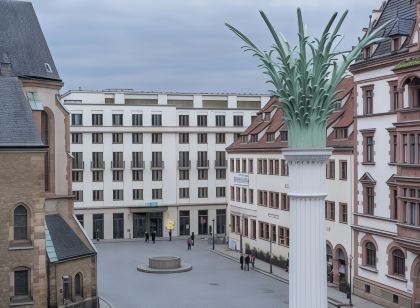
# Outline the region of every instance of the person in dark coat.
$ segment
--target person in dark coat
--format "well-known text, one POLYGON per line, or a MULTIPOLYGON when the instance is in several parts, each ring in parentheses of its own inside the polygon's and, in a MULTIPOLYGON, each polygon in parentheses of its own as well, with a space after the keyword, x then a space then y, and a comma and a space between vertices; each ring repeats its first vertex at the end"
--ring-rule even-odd
POLYGON ((250 257, 248 253, 245 258, 245 270, 249 271, 249 269, 250 257))
POLYGON ((146 230, 145 235, 145 242, 148 243, 149 241, 149 234, 146 230))
POLYGON ((251 257, 252 268, 254 268, 255 264, 255 261, 256 257, 254 253, 253 254, 252 252, 251 257))
POLYGON ((170 228, 169 233, 169 241, 173 240, 172 239, 172 231, 170 228))
POLYGON ((152 233, 152 242, 155 243, 156 232, 154 230, 152 233))
POLYGON ((243 270, 244 260, 243 254, 241 254, 240 257, 241 270, 243 270))
POLYGON ((191 237, 192 242, 192 246, 194 246, 194 236, 195 238, 194 233, 193 231, 191 237))
POLYGON ((187 246, 188 250, 191 250, 192 242, 191 238, 188 238, 187 242, 187 246))

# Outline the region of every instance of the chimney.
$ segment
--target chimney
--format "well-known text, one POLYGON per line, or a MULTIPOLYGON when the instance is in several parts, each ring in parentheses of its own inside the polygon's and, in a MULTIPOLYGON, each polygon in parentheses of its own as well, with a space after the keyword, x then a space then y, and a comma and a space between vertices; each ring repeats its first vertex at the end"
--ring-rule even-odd
POLYGON ((12 74, 11 63, 6 53, 3 53, 2 58, 0 62, 0 75, 5 76, 11 76, 12 74))

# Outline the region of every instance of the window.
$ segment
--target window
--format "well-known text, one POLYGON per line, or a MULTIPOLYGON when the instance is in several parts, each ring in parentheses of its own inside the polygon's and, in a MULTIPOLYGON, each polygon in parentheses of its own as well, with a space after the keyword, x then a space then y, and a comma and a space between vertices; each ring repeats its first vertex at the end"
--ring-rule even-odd
POLYGON ((179 115, 179 126, 189 126, 189 115, 179 115))
POLYGON ((288 196, 286 195, 288 194, 282 193, 281 194, 281 210, 289 211, 289 204, 290 200, 288 196))
POLYGON ((71 117, 72 121, 72 125, 75 126, 79 126, 83 125, 83 121, 82 114, 72 114, 71 117))
POLYGON ((154 200, 158 199, 162 199, 162 189, 152 189, 152 199, 154 200))
POLYGON ((253 159, 248 159, 248 172, 252 174, 253 172, 253 159))
POLYGON ((391 219, 398 220, 398 190, 393 188, 392 190, 391 188, 391 219))
POLYGON ((112 133, 112 143, 115 144, 122 144, 123 142, 123 133, 112 133))
POLYGON ((280 131, 280 141, 288 141, 288 132, 286 131, 280 131))
POLYGON ((233 120, 234 120, 233 123, 234 121, 234 126, 243 126, 243 116, 241 115, 234 115, 233 120))
POLYGON ((242 188, 242 203, 247 203, 247 190, 246 188, 242 188))
POLYGON ((198 198, 208 198, 208 188, 206 187, 199 187, 198 190, 198 198))
POLYGON ((365 210, 364 208, 365 214, 374 215, 374 190, 373 186, 366 186, 364 187, 365 189, 365 210))
POLYGON ((365 291, 366 293, 370 293, 370 285, 365 284, 365 291))
POLYGON ((112 117, 112 125, 115 126, 122 126, 123 124, 123 114, 113 114, 112 117))
POLYGON ((275 133, 268 133, 266 134, 267 142, 274 142, 275 138, 275 133))
POLYGON ((143 125, 142 118, 142 114, 132 114, 132 126, 141 126, 143 125))
POLYGON ((18 270, 14 271, 14 295, 17 296, 29 296, 29 270, 27 269, 20 269, 22 270, 18 270))
POLYGON ((344 139, 348 138, 348 132, 347 128, 336 128, 335 131, 335 139, 344 139))
POLYGON ((399 304, 397 303, 399 303, 399 299, 398 295, 395 295, 394 293, 393 298, 393 303, 399 304))
POLYGON ((132 170, 132 180, 135 181, 143 181, 143 170, 132 170))
POLYGON ((152 144, 162 144, 162 133, 152 133, 152 144))
POLYGON ((152 181, 162 181, 162 170, 152 170, 152 181))
POLYGON ((206 210, 199 210, 198 213, 198 226, 199 228, 198 233, 199 235, 203 235, 208 233, 208 211, 206 210))
POLYGON ((329 160, 329 161, 326 166, 326 178, 329 179, 334 179, 335 177, 335 160, 329 160))
POLYGON ((143 200, 143 189, 133 189, 133 200, 143 200))
POLYGON ((235 170, 237 174, 238 173, 241 171, 240 168, 240 161, 241 163, 240 159, 236 159, 235 168, 236 166, 235 170))
MULTIPOLYGON (((397 155, 398 145, 397 141, 398 139, 396 134, 391 134, 390 139, 391 137, 391 149, 390 153, 391 155, 390 160, 392 163, 396 163, 397 161, 397 155)), ((420 142, 419 143, 420 145, 420 142)))
POLYGON ((180 209, 179 213, 180 227, 180 235, 190 235, 190 212, 188 211, 181 211, 180 209))
POLYGON ((132 133, 132 144, 142 144, 143 142, 143 134, 141 133, 132 133))
POLYGON ((73 200, 76 202, 83 202, 83 191, 81 190, 77 190, 79 191, 73 191, 73 196, 74 196, 73 200))
POLYGON ((189 170, 179 170, 179 179, 182 180, 189 180, 189 170))
POLYGON ((414 134, 410 134, 409 137, 410 142, 409 155, 409 162, 410 164, 414 164, 415 162, 415 136, 414 134))
POLYGON ((280 245, 288 247, 289 245, 289 229, 284 227, 280 227, 279 225, 278 229, 279 237, 279 243, 280 245))
POLYGON ((73 159, 72 160, 72 169, 75 170, 83 170, 84 168, 83 156, 83 152, 72 152, 73 159))
POLYGON ((93 214, 92 216, 93 222, 92 229, 93 227, 92 234, 93 234, 95 239, 103 239, 104 237, 104 214, 93 214))
POLYGON ((374 146, 373 135, 365 135, 364 138, 364 163, 373 163, 374 161, 374 146))
POLYGON ((395 37, 391 39, 391 51, 398 51, 400 49, 401 45, 401 38, 399 37, 395 37))
POLYGON ((103 182, 103 171, 92 171, 92 178, 93 182, 103 182))
POLYGON ((225 234, 226 232, 226 210, 224 209, 216 209, 216 234, 225 234))
POLYGON ((248 193, 249 197, 248 200, 249 204, 253 204, 254 202, 254 190, 252 189, 248 189, 248 193))
POLYGON ((103 133, 92 133, 92 144, 103 144, 103 133))
POLYGON ((330 201, 325 201, 325 218, 328 220, 335 221, 335 203, 330 201))
POLYGON ((180 199, 184 199, 189 198, 189 188, 179 188, 179 197, 180 199))
POLYGON ((103 152, 92 152, 92 168, 105 168, 103 158, 103 152))
POLYGON ((222 187, 216 187, 216 196, 217 198, 221 198, 226 196, 226 189, 223 185, 222 187))
POLYGON ((390 110, 393 111, 398 110, 399 106, 399 93, 397 83, 397 81, 390 81, 389 83, 390 91, 389 89, 390 97, 390 101, 391 105, 390 106, 390 110))
POLYGON ((392 274, 403 276, 405 276, 405 257, 403 252, 399 249, 394 249, 392 252, 392 274))
POLYGON ((251 134, 250 137, 250 142, 253 143, 257 142, 258 140, 258 134, 251 134))
POLYGON ((93 190, 93 201, 103 201, 103 190, 93 190))
POLYGON ((281 176, 288 176, 289 174, 289 170, 288 165, 286 161, 287 160, 282 159, 281 162, 281 176))
POLYGON ((347 161, 339 161, 339 179, 342 180, 347 180, 347 161))
POLYGON ((83 134, 81 133, 73 133, 71 134, 72 138, 72 144, 82 144, 83 142, 83 134))
POLYGON ((103 115, 101 114, 92 114, 92 126, 102 126, 103 124, 103 115))
POLYGON ((248 141, 248 136, 246 135, 242 135, 241 137, 240 135, 241 141, 241 143, 247 143, 248 141))
POLYGON ((179 133, 179 144, 188 144, 189 142, 189 133, 179 133))
POLYGON ((72 182, 83 182, 83 171, 74 171, 73 169, 72 174, 72 182))
POLYGON ((231 201, 235 201, 235 189, 232 185, 230 188, 230 197, 231 201))
POLYGON ((197 143, 200 144, 207 144, 207 133, 198 133, 197 136, 197 143))
POLYGON ((372 47, 373 46, 367 46, 366 48, 365 46, 363 53, 364 59, 367 59, 371 57, 372 47))
POLYGON ((63 281, 63 297, 64 303, 71 300, 71 277, 66 275, 62 277, 63 281))
POLYGON ((403 134, 403 147, 402 151, 403 149, 402 158, 403 162, 406 163, 407 161, 407 134, 403 134))
POLYGON ((346 203, 339 203, 339 222, 342 223, 347 223, 348 219, 348 215, 347 208, 348 208, 346 203))
POLYGON ((75 276, 75 296, 78 297, 83 297, 83 279, 81 273, 77 273, 75 276))
POLYGON ((257 229, 256 221, 252 219, 250 220, 251 222, 251 233, 250 235, 251 239, 256 239, 257 229))
POLYGON ((84 227, 84 215, 82 214, 76 214, 76 218, 79 222, 82 227, 84 227))
POLYGON ((226 140, 225 142, 225 133, 216 133, 216 144, 225 144, 226 140))
POLYGON ((247 171, 247 161, 246 159, 242 159, 242 168, 241 172, 244 173, 248 172, 247 171))
POLYGON ((121 189, 116 189, 114 190, 113 191, 113 201, 122 201, 123 199, 123 190, 121 189))
POLYGON ((375 245, 371 242, 367 242, 365 246, 366 259, 365 260, 365 265, 371 267, 376 268, 376 249, 375 245))
POLYGON ((152 114, 152 126, 162 126, 162 115, 160 114, 152 114))
POLYGON ((32 110, 39 110, 39 111, 43 110, 43 106, 42 103, 41 103, 37 92, 26 92, 26 96, 32 110))
POLYGON ((123 181, 123 170, 114 170, 112 171, 113 177, 113 181, 115 182, 119 182, 123 181))
POLYGON ((363 96, 364 110, 364 114, 367 115, 373 114, 373 86, 363 87, 363 96))
POLYGON ((225 116, 223 115, 216 115, 216 125, 217 127, 221 127, 225 126, 225 116))
POLYGON ((207 115, 197 115, 197 126, 203 127, 207 126, 207 115))
POLYGON ((14 240, 28 240, 28 216, 27 209, 22 205, 20 205, 15 208, 14 213, 14 219, 13 223, 14 227, 14 240))

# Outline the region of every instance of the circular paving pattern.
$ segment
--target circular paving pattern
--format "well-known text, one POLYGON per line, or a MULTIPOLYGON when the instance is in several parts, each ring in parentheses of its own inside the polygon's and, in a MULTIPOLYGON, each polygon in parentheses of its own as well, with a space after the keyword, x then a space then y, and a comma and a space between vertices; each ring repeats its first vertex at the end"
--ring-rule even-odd
POLYGON ((159 273, 163 274, 172 273, 177 273, 189 271, 192 269, 192 265, 185 263, 181 263, 181 258, 172 256, 161 256, 157 257, 149 257, 149 264, 142 264, 137 267, 137 270, 148 273, 159 273))

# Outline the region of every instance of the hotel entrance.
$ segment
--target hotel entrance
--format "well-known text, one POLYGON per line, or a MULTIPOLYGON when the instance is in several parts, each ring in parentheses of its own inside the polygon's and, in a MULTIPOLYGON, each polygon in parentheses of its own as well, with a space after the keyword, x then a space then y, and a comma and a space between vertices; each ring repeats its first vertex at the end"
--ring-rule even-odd
POLYGON ((146 212, 144 213, 133 213, 133 238, 144 238, 147 231, 151 236, 152 232, 156 232, 156 237, 163 237, 163 212, 146 212))

